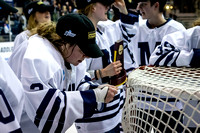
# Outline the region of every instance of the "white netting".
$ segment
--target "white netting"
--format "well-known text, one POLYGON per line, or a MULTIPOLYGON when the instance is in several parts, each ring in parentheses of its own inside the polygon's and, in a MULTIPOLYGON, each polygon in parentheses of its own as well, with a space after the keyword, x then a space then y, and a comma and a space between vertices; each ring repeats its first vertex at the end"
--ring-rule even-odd
POLYGON ((128 79, 127 86, 128 86, 126 94, 126 101, 124 106, 123 111, 122 125, 124 132, 128 133, 137 132, 135 133, 152 132, 169 133, 176 132, 191 133, 200 132, 200 82, 200 68, 187 68, 165 67, 140 67, 129 74, 128 79))

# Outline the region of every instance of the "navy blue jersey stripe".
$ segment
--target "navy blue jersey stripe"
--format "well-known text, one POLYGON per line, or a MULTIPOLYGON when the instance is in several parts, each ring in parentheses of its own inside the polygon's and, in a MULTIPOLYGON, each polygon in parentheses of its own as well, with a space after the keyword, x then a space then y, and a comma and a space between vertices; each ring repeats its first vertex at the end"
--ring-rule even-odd
POLYGON ((176 63, 178 56, 179 58, 180 53, 180 51, 177 56, 171 66, 176 67, 177 66, 176 63))
POLYGON ((61 133, 61 132, 63 129, 64 124, 65 120, 66 115, 65 117, 66 108, 67 104, 66 106, 67 100, 66 93, 64 92, 62 92, 64 96, 64 102, 65 106, 62 111, 59 121, 58 126, 55 131, 55 133, 61 133))
MULTIPOLYGON (((125 35, 122 31, 123 40, 124 39, 128 42, 132 41, 129 39, 130 34, 129 36, 125 35)), ((121 27, 123 31, 125 31, 127 34, 126 28, 122 25, 121 27)))
MULTIPOLYGON (((126 48, 129 55, 131 60, 132 60, 132 64, 136 63, 135 62, 134 59, 133 54, 130 50, 127 44, 124 48, 125 50, 126 48)), ((125 43, 124 42, 124 44, 125 44, 125 43)))
POLYGON ((80 91, 80 93, 83 99, 84 107, 84 111, 83 118, 87 117, 91 117, 93 114, 97 106, 95 95, 93 90, 88 90, 86 91, 80 91))
POLYGON ((172 54, 168 55, 164 63, 164 66, 168 66, 166 65, 173 59, 174 53, 175 52, 171 53, 172 54))
POLYGON ((37 109, 35 118, 34 122, 37 127, 39 126, 40 121, 42 118, 46 108, 47 108, 49 102, 56 91, 58 89, 49 89, 47 93, 41 103, 38 109, 37 109))
POLYGON ((131 37, 132 39, 135 35, 136 34, 132 34, 128 33, 128 32, 125 26, 124 25, 120 25, 121 30, 123 31, 122 34, 123 38, 128 42, 130 43, 131 41, 131 37), (125 35, 126 32, 127 35, 125 35))
POLYGON ((86 75, 84 78, 84 80, 80 83, 79 84, 77 88, 76 89, 77 91, 79 87, 84 84, 87 83, 89 84, 89 89, 94 89, 98 87, 98 85, 97 85, 92 82, 91 83, 91 78, 86 75))
POLYGON ((120 18, 122 22, 128 24, 132 24, 133 26, 134 23, 139 21, 139 15, 137 13, 129 12, 128 15, 122 14, 121 12, 120 17, 120 18))
MULTIPOLYGON (((122 103, 120 102, 124 100, 124 98, 125 97, 121 96, 119 102, 118 102, 115 104, 111 106, 107 107, 106 107, 101 111, 95 111, 95 114, 102 113, 112 110, 117 109, 115 108, 119 107, 119 104, 122 103)), ((112 100, 112 102, 113 102, 113 101, 112 100)))
POLYGON ((156 62, 155 61, 154 65, 159 66, 160 61, 164 59, 169 52, 166 53, 160 56, 156 62))
POLYGON ((56 114, 57 114, 60 107, 61 102, 62 102, 59 96, 57 96, 54 103, 51 111, 45 124, 43 128, 42 133, 46 133, 49 132, 53 124, 56 114))
POLYGON ((91 118, 83 119, 79 119, 75 121, 78 123, 86 123, 97 122, 105 120, 110 119, 116 116, 123 107, 124 103, 120 105, 119 109, 115 112, 114 112, 111 114, 104 116, 91 118))

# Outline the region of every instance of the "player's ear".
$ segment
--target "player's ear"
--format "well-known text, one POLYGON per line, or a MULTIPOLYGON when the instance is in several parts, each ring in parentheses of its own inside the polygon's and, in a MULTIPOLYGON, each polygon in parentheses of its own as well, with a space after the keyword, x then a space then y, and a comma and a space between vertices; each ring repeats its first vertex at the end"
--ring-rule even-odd
POLYGON ((91 9, 91 11, 95 11, 96 7, 95 4, 92 4, 90 11, 91 9))
POLYGON ((154 4, 155 8, 158 8, 159 10, 159 2, 157 2, 154 4))

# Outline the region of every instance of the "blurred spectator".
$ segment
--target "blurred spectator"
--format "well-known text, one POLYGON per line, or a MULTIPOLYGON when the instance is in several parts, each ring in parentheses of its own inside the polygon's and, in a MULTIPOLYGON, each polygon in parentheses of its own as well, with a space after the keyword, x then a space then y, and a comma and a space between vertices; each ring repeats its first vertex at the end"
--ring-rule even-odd
POLYGON ((58 5, 56 0, 53 0, 53 4, 54 10, 52 15, 52 19, 54 22, 58 22, 57 21, 60 16, 60 6, 59 8, 60 4, 58 5))
MULTIPOLYGON (((11 30, 9 24, 8 20, 6 20, 4 26, 4 32, 5 34, 9 34, 9 30, 11 30)), ((11 33, 12 35, 12 32, 11 33)))
POLYGON ((24 13, 22 13, 19 18, 19 20, 22 30, 25 30, 26 29, 27 21, 25 17, 24 13))
POLYGON ((67 6, 65 5, 62 6, 61 16, 67 15, 68 13, 67 6))

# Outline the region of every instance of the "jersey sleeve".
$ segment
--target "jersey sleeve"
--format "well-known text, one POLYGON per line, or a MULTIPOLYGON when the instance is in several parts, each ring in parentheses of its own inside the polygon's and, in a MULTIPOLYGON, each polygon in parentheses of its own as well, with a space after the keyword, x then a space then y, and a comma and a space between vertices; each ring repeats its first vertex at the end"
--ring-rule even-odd
POLYGON ((184 31, 179 31, 165 36, 162 41, 161 44, 162 45, 157 46, 155 50, 152 54, 150 58, 150 65, 165 66, 178 66, 195 67, 199 67, 200 57, 200 49, 199 51, 200 45, 200 36, 199 38, 200 32, 200 27, 195 27, 184 31))
POLYGON ((50 132, 48 131, 57 132, 65 132, 73 123, 76 119, 84 118, 88 117, 92 115, 96 107, 96 103, 94 93, 92 90, 84 91, 73 91, 69 92, 65 91, 61 91, 57 89, 45 89, 47 90, 42 90, 34 92, 26 91, 26 94, 29 100, 25 102, 26 110, 26 111, 28 115, 41 132, 50 132))
POLYGON ((129 12, 128 15, 121 14, 120 19, 120 28, 122 36, 122 40, 124 41, 124 67, 127 73, 127 74, 132 71, 135 67, 136 66, 135 63, 133 54, 130 48, 131 40, 137 33, 137 31, 139 27, 139 15, 137 13, 133 12, 129 12))
POLYGON ((70 80, 65 71, 60 70, 54 71, 53 70, 58 67, 56 64, 50 66, 48 62, 36 59, 32 60, 33 59, 24 58, 22 65, 22 83, 25 89, 25 92, 28 100, 25 103, 26 111, 28 115, 41 132, 65 132, 73 123, 77 119, 88 117, 92 115, 95 110, 97 105, 95 95, 93 90, 83 91, 71 91, 73 92, 66 91, 69 84, 62 85, 63 80, 67 82, 70 80))
POLYGON ((130 43, 132 37, 134 37, 134 36, 137 32, 137 31, 139 24, 139 15, 137 13, 133 12, 129 12, 128 15, 120 14, 121 27, 122 37, 123 35, 123 40, 128 43, 130 43))
POLYGON ((24 94, 22 86, 20 82, 5 60, 0 57, 0 67, 1 65, 0 74, 0 102, 1 106, 0 107, 0 128, 5 132, 21 132, 20 126, 19 124, 23 109, 24 105, 24 94))

